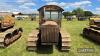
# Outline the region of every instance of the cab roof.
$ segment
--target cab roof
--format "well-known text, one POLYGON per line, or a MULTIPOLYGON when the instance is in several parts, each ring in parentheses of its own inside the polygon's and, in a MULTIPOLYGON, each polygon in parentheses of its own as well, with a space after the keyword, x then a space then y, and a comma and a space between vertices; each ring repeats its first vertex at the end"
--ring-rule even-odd
POLYGON ((37 10, 40 11, 42 9, 44 9, 44 7, 53 7, 58 9, 56 10, 63 11, 65 10, 60 7, 56 5, 46 5, 41 7, 37 10))

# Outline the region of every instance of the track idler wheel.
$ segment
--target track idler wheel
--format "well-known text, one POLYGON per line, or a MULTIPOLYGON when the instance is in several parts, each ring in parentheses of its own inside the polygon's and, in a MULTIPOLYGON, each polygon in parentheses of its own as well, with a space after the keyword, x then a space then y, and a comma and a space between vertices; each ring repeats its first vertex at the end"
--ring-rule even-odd
POLYGON ((21 28, 19 28, 19 31, 23 32, 23 29, 21 28))
POLYGON ((83 36, 85 36, 86 37, 89 33, 89 29, 88 28, 84 28, 83 31, 83 36))
POLYGON ((12 34, 10 33, 6 35, 4 41, 4 45, 7 46, 11 43, 11 40, 10 40, 12 36, 12 34))

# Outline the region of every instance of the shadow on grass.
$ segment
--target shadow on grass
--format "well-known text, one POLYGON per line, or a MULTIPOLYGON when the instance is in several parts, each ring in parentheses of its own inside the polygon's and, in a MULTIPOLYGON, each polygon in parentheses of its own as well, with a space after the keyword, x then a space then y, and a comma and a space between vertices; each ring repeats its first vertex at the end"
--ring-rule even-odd
MULTIPOLYGON (((37 48, 36 52, 40 54, 49 54, 53 53, 53 46, 51 45, 41 45, 41 38, 39 37, 38 41, 37 42, 37 48)), ((38 36, 42 36, 39 34, 38 34, 38 36)))
POLYGON ((53 53, 53 46, 51 45, 41 45, 37 47, 37 51, 36 52, 40 54, 49 54, 53 53))
POLYGON ((0 49, 5 49, 5 47, 0 47, 0 49))
MULTIPOLYGON (((37 50, 33 50, 35 51, 31 50, 30 51, 28 50, 30 52, 35 52, 39 54, 52 54, 53 52, 54 46, 52 45, 39 45, 41 46, 37 46, 37 50)), ((67 51, 67 53, 71 50, 62 50, 61 51, 60 46, 55 46, 58 51, 61 52, 66 53, 67 51)), ((26 50, 27 50, 27 49, 26 48, 26 50)))

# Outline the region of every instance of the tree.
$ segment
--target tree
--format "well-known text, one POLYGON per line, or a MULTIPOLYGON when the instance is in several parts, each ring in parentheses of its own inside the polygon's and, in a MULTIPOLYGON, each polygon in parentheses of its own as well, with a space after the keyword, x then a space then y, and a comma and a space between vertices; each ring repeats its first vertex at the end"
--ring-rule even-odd
POLYGON ((72 16, 73 14, 72 13, 67 11, 68 12, 63 12, 64 17, 66 18, 68 16, 72 16))
POLYGON ((76 15, 77 19, 80 20, 84 20, 86 18, 83 18, 85 14, 83 9, 79 8, 77 8, 71 12, 75 15, 76 15))
POLYGON ((86 17, 89 17, 95 15, 90 11, 84 11, 86 17))
POLYGON ((78 17, 80 16, 84 16, 84 10, 80 8, 77 8, 71 12, 78 17))
POLYGON ((21 11, 19 14, 18 12, 18 15, 22 15, 21 11))

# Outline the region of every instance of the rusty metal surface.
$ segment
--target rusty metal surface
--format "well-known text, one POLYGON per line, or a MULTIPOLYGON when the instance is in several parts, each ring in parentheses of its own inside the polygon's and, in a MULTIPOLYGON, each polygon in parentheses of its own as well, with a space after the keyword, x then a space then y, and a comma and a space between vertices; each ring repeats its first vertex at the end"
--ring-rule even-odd
POLYGON ((0 34, 0 38, 5 38, 5 37, 8 33, 12 33, 13 31, 18 30, 16 28, 12 28, 5 31, 6 32, 1 32, 0 34))
POLYGON ((52 21, 47 21, 47 22, 42 25, 41 25, 40 29, 41 33, 41 42, 44 43, 57 43, 59 38, 59 27, 56 22, 52 21))
POLYGON ((41 25, 54 25, 54 26, 58 25, 56 22, 52 21, 47 21, 41 25))
POLYGON ((29 35, 28 39, 27 40, 27 46, 26 44, 27 48, 26 46, 27 50, 32 51, 33 51, 37 49, 37 44, 39 31, 37 30, 32 30, 32 31, 29 35))
POLYGON ((1 20, 1 27, 3 28, 7 27, 14 26, 15 22, 13 17, 9 15, 6 15, 2 17, 5 18, 1 20))
POLYGON ((19 33, 15 32, 18 34, 16 35, 15 33, 13 36, 12 34, 13 34, 14 31, 18 29, 15 28, 10 28, 12 29, 8 29, 7 31, 0 33, 0 47, 5 47, 5 44, 8 45, 15 41, 16 40, 20 37, 21 37, 22 32, 20 31, 17 32, 19 33), (6 36, 9 34, 10 34, 12 35, 12 36, 6 36))
POLYGON ((93 28, 84 28, 83 33, 83 35, 87 37, 87 38, 91 38, 90 39, 95 41, 99 43, 100 43, 100 30, 97 30, 93 28))
POLYGON ((61 46, 61 51, 63 51, 70 50, 71 44, 71 40, 70 36, 66 31, 62 30, 60 31, 61 37, 61 43, 62 41, 61 46))
MULTIPOLYGON (((45 22, 50 21, 50 20, 41 19, 40 18, 39 23, 40 26, 45 23, 45 22)), ((53 21, 57 23, 55 24, 58 24, 61 28, 61 20, 54 20, 53 21)), ((52 24, 53 26, 53 23, 52 24)), ((52 20, 51 20, 51 21, 52 21, 52 20)))
POLYGON ((83 36, 84 36, 99 43, 100 43, 100 18, 98 17, 92 17, 94 18, 90 18, 89 24, 90 23, 89 27, 83 29, 83 36))

